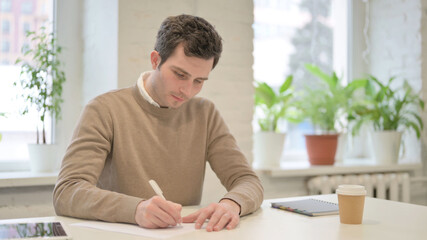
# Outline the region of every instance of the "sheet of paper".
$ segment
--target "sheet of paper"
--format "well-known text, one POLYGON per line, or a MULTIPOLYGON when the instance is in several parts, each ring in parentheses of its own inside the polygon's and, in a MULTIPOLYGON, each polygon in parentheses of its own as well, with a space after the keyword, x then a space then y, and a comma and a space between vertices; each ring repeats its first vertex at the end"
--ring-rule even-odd
POLYGON ((110 223, 98 221, 87 221, 71 224, 71 226, 75 226, 92 228, 104 230, 129 234, 142 236, 161 239, 171 238, 171 237, 191 232, 196 231, 194 223, 183 223, 182 226, 178 226, 161 229, 148 229, 142 228, 138 226, 130 224, 114 223, 110 223))

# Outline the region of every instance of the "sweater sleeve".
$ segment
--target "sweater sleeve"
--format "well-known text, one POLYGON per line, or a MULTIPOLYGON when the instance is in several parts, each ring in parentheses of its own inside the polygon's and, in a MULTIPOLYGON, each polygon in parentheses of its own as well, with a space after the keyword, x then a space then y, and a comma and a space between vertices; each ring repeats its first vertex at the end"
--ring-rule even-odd
POLYGON ((226 195, 224 197, 232 200, 236 202, 240 205, 241 209, 240 215, 242 216, 256 211, 260 206, 263 200, 263 188, 259 179, 248 163, 245 157, 238 147, 235 139, 229 131, 224 121, 217 110, 213 108, 208 121, 208 145, 207 158, 213 170, 216 174, 227 191, 226 195))
POLYGON ((56 185, 54 189, 53 200, 55 210, 58 215, 70 216, 87 219, 94 219, 112 222, 118 222, 135 223, 134 217, 137 205, 143 199, 101 189, 96 186, 106 160, 110 155, 113 138, 113 125, 109 111, 99 100, 95 99, 86 106, 75 129, 71 143, 68 148, 64 157, 56 185))

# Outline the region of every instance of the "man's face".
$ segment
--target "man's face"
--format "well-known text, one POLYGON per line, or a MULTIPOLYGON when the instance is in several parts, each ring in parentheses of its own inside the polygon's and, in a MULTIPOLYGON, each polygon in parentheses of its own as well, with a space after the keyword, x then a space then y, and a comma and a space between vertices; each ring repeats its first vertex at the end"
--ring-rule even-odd
POLYGON ((149 94, 160 106, 165 107, 177 108, 200 92, 204 83, 208 78, 209 74, 212 69, 214 58, 207 60, 195 57, 190 57, 186 56, 182 45, 178 45, 173 53, 159 68, 160 58, 158 52, 154 51, 151 54, 151 59, 153 70, 154 70, 147 83, 146 88, 149 94))

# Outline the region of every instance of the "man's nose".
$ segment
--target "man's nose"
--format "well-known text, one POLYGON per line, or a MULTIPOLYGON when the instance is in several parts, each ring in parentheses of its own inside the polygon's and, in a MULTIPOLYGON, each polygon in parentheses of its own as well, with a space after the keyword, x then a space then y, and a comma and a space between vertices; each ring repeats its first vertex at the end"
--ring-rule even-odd
POLYGON ((190 80, 185 81, 183 84, 182 84, 180 88, 180 93, 181 91, 184 95, 185 93, 185 96, 189 96, 192 88, 192 81, 190 80))

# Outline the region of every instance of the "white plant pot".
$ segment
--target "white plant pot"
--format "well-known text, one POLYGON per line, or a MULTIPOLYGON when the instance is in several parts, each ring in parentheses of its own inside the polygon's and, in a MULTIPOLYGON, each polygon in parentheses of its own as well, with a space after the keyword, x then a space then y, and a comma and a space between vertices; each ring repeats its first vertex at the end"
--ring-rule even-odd
POLYGON ((57 157, 57 146, 53 144, 28 144, 28 148, 30 160, 30 167, 32 172, 51 172, 56 169, 57 157))
POLYGON ((280 161, 284 146, 286 134, 282 133, 268 132, 261 131, 254 134, 254 150, 253 152, 254 156, 254 160, 257 165, 266 167, 271 166, 280 166, 280 161))
POLYGON ((371 143, 372 149, 372 154, 375 161, 379 164, 394 164, 398 163, 400 148, 401 144, 402 132, 394 131, 374 131, 370 133, 372 144, 371 143))

